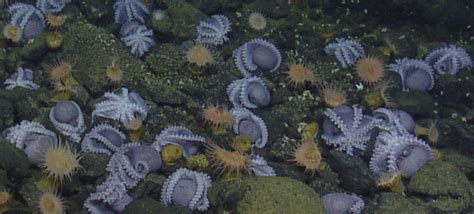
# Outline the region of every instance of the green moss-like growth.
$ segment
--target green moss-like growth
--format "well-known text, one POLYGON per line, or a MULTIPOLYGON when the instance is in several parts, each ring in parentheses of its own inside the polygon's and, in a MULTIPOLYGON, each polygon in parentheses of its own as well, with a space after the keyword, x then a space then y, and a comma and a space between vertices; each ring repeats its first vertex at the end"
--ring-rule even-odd
POLYGON ((164 11, 160 11, 160 15, 155 14, 151 13, 151 24, 152 28, 156 31, 182 38, 187 39, 192 39, 196 37, 196 27, 199 23, 199 21, 205 20, 208 16, 194 7, 190 4, 182 0, 166 0, 162 2, 169 7, 164 11))
POLYGON ((400 194, 394 193, 382 193, 377 199, 378 203, 374 211, 375 213, 398 214, 398 213, 411 214, 418 214, 429 213, 425 208, 418 204, 413 203, 413 202, 408 200, 407 198, 400 194))
POLYGON ((2 151, 2 155, 0 155, 0 167, 6 170, 10 175, 14 176, 18 176, 20 177, 26 175, 28 172, 29 161, 25 153, 19 149, 17 148, 12 144, 8 142, 4 139, 0 137, 0 151, 2 151))
POLYGON ((470 184, 465 175, 454 166, 446 162, 435 160, 433 160, 424 165, 410 181, 408 185, 408 191, 414 194, 437 199, 426 202, 431 206, 444 212, 459 212, 465 209, 469 204, 471 200, 470 184))
POLYGON ((230 209, 234 213, 298 213, 302 214, 307 213, 324 213, 324 208, 319 199, 319 195, 306 185, 298 181, 289 178, 281 177, 248 177, 241 181, 231 182, 222 182, 213 184, 209 196, 212 204, 221 208, 230 209))
POLYGON ((38 36, 23 46, 20 51, 21 56, 26 60, 30 60, 35 61, 40 59, 45 55, 48 50, 46 40, 46 33, 43 33, 38 36))

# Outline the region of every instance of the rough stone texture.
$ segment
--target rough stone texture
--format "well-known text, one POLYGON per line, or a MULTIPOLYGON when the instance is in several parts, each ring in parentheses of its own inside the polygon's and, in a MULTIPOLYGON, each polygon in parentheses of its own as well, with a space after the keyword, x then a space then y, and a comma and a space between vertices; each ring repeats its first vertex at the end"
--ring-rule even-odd
POLYGON ((436 160, 432 160, 423 166, 411 179, 407 186, 408 192, 423 199, 424 198, 432 198, 436 200, 428 200, 426 204, 443 212, 460 212, 470 205, 471 200, 470 183, 464 174, 454 166, 446 162, 436 160))
POLYGON ((339 178, 341 182, 342 187, 347 189, 355 193, 362 195, 366 195, 371 194, 375 192, 376 184, 375 178, 372 173, 369 169, 367 163, 363 161, 360 157, 356 156, 349 156, 346 154, 338 151, 332 150, 329 157, 328 162, 332 170, 337 173, 339 178))
POLYGON ((400 194, 387 192, 388 193, 383 193, 377 197, 377 204, 373 213, 399 214, 397 213, 412 214, 418 214, 429 213, 427 209, 418 204, 417 204, 400 194))
POLYGON ((320 201, 319 194, 315 193, 310 187, 298 181, 289 178, 281 177, 249 177, 240 181, 226 182, 218 182, 214 183, 210 190, 209 197, 212 205, 222 212, 224 208, 230 210, 234 213, 302 213, 324 213, 324 208, 320 201))
POLYGON ((0 155, 0 167, 6 170, 11 176, 15 176, 22 177, 28 174, 28 170, 29 162, 27 157, 25 153, 4 139, 0 137, 0 151, 2 151, 2 155, 0 155))

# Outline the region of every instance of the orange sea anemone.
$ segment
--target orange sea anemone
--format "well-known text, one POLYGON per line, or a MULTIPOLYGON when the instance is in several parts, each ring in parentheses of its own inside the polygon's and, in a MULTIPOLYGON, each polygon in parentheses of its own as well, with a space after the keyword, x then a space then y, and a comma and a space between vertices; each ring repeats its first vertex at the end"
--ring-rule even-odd
POLYGON ((66 210, 65 204, 62 198, 61 198, 56 194, 45 192, 40 196, 38 204, 38 207, 41 213, 46 214, 61 214, 65 213, 65 208, 66 210))
POLYGON ((314 83, 316 79, 314 74, 312 70, 304 66, 304 64, 300 63, 294 63, 289 65, 289 69, 287 73, 290 82, 297 86, 303 86, 306 82, 309 83, 314 83))
POLYGON ((426 136, 429 142, 434 143, 438 142, 439 136, 439 131, 437 127, 437 121, 435 121, 428 127, 423 127, 416 125, 415 132, 416 136, 426 136))
POLYGON ((385 71, 384 66, 385 68, 383 61, 376 57, 372 56, 365 56, 367 57, 360 58, 357 62, 355 67, 358 75, 359 77, 364 83, 369 84, 373 84, 380 81, 385 75, 385 71))
POLYGON ((233 126, 234 122, 234 118, 232 115, 225 106, 221 106, 214 104, 209 104, 202 110, 201 114, 205 121, 217 128, 220 128, 229 129, 233 126))
POLYGON ((107 66, 105 69, 105 74, 108 80, 113 83, 118 83, 122 81, 124 76, 122 71, 119 65, 118 58, 116 57, 115 56, 112 60, 112 61, 111 65, 107 66))
POLYGON ((81 167, 79 163, 80 158, 79 154, 74 152, 67 144, 61 145, 61 143, 56 144, 58 145, 48 148, 46 151, 43 158, 43 162, 41 166, 44 170, 48 177, 52 178, 60 183, 61 183, 65 180, 70 180, 71 176, 81 167))
POLYGON ((321 154, 319 150, 313 140, 304 140, 303 142, 299 143, 292 153, 293 159, 289 161, 295 162, 294 163, 299 166, 305 167, 305 172, 309 172, 312 174, 319 170, 320 165, 321 161, 321 154))
POLYGON ((402 176, 400 172, 396 172, 398 173, 387 173, 387 174, 377 178, 377 186, 381 188, 390 190, 392 192, 403 193, 405 189, 405 187, 402 181, 402 176))
POLYGON ((228 151, 222 148, 211 142, 207 142, 209 143, 204 144, 206 148, 206 153, 208 154, 209 160, 212 166, 224 173, 228 175, 234 175, 239 178, 241 171, 245 171, 249 172, 249 166, 250 162, 247 157, 247 156, 242 153, 238 151, 228 151))
POLYGON ((327 106, 332 107, 332 108, 346 103, 347 101, 347 93, 339 86, 334 83, 324 83, 320 85, 320 90, 322 94, 322 96, 327 106))
POLYGON ((252 29, 257 30, 257 31, 262 30, 267 26, 267 22, 265 16, 262 14, 258 12, 253 12, 249 15, 248 22, 249 24, 252 29))
POLYGON ((51 13, 49 13, 48 15, 47 13, 46 19, 47 25, 52 29, 57 29, 62 27, 65 23, 68 17, 67 15, 55 15, 51 13))
POLYGON ((390 81, 383 81, 375 87, 378 89, 380 93, 380 95, 382 99, 385 104, 385 107, 390 108, 392 108, 396 106, 396 104, 392 97, 390 95, 388 91, 388 89, 393 87, 393 83, 392 85, 390 81))
POLYGON ((52 63, 47 66, 47 68, 49 71, 50 75, 49 75, 51 80, 54 81, 62 81, 64 80, 72 74, 75 63, 73 59, 69 57, 65 57, 61 59, 57 58, 52 62, 52 63))
POLYGON ((7 24, 3 29, 3 33, 4 37, 16 43, 17 43, 21 40, 22 36, 22 29, 19 27, 9 24, 7 24))
POLYGON ((205 45, 201 44, 195 44, 195 45, 191 47, 187 50, 186 55, 187 62, 192 63, 190 64, 195 64, 200 67, 202 66, 211 65, 215 63, 215 59, 213 54, 209 48, 205 45))

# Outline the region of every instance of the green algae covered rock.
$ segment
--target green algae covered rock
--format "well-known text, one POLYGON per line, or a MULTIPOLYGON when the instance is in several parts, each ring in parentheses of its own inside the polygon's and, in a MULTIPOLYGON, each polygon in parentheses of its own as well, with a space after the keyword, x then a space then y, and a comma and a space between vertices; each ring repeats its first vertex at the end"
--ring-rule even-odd
POLYGON ((75 63, 74 69, 77 71, 74 75, 78 82, 83 83, 85 88, 94 96, 101 96, 106 91, 110 91, 110 86, 106 77, 104 70, 107 66, 111 65, 113 59, 119 59, 118 63, 121 69, 124 73, 124 78, 122 82, 119 86, 122 84, 132 91, 137 91, 145 100, 149 99, 151 95, 159 96, 156 101, 152 96, 152 100, 158 102, 164 100, 173 100, 180 95, 174 88, 165 84, 162 79, 155 75, 147 69, 148 66, 142 61, 131 54, 129 49, 117 38, 103 29, 88 23, 84 19, 79 19, 69 24, 65 36, 65 44, 62 50, 70 57, 74 59, 75 63))
POLYGON ((181 214, 192 213, 192 211, 186 208, 182 207, 170 206, 172 207, 166 207, 161 203, 149 197, 142 197, 144 198, 140 198, 136 199, 129 204, 122 213, 125 214, 158 214, 156 213, 165 214, 181 214))
POLYGON ((418 214, 429 213, 427 209, 420 205, 413 202, 409 200, 401 194, 388 192, 384 193, 377 197, 377 205, 375 208, 374 213, 395 214, 403 213, 406 214, 418 214))
POLYGON ((332 170, 337 173, 339 178, 341 182, 342 187, 347 189, 355 193, 363 195, 371 194, 375 192, 376 187, 376 183, 375 178, 373 174, 369 169, 367 165, 360 157, 356 156, 350 156, 346 154, 336 150, 332 150, 329 157, 328 162, 332 170))
POLYGON ((0 155, 0 168, 2 168, 6 170, 9 174, 9 175, 22 177, 28 172, 29 160, 24 152, 17 148, 12 144, 8 142, 4 139, 0 137, 0 151, 2 151, 2 155, 0 155))
POLYGON ((182 0, 167 0, 162 2, 167 5, 167 10, 157 12, 157 11, 151 14, 151 26, 155 31, 186 39, 193 39, 197 36, 196 27, 200 21, 207 19, 207 15, 200 11, 192 5, 182 0))
POLYGON ((434 101, 432 97, 429 93, 418 91, 412 91, 408 92, 400 92, 395 94, 394 98, 399 108, 412 114, 429 114, 433 113, 435 107, 434 105, 434 101))
POLYGON ((466 208, 471 203, 470 183, 464 174, 454 166, 446 162, 436 160, 432 160, 423 166, 411 179, 407 187, 409 192, 418 196, 425 198, 429 197, 437 200, 428 200, 427 205, 444 212, 460 212, 466 208))
POLYGON ((22 57, 26 60, 30 60, 35 61, 40 59, 47 53, 48 49, 46 41, 46 33, 43 33, 31 40, 32 41, 27 43, 20 49, 20 53, 22 57))
POLYGON ((289 178, 281 177, 248 177, 240 181, 228 182, 215 182, 212 186, 209 195, 210 200, 212 205, 218 207, 218 209, 225 209, 230 210, 234 213, 257 213, 261 214, 268 213, 297 213, 301 214, 308 213, 324 213, 324 208, 320 201, 319 194, 315 193, 310 187, 298 181, 289 178))

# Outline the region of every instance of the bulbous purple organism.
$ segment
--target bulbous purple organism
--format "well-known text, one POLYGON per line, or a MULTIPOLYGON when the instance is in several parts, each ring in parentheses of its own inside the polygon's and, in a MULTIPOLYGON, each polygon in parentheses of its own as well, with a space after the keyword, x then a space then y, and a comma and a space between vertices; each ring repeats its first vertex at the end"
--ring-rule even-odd
POLYGON ((122 23, 122 24, 136 20, 142 23, 146 23, 145 22, 149 13, 149 8, 140 1, 142 0, 117 0, 113 6, 113 7, 115 11, 115 22, 118 23, 122 23))
POLYGON ((203 21, 201 21, 197 27, 198 37, 196 40, 201 43, 204 43, 216 45, 220 45, 228 40, 227 33, 231 31, 231 24, 226 16, 222 15, 214 15, 209 18, 203 21))
POLYGON ((264 158, 258 155, 253 154, 249 156, 250 164, 249 170, 256 176, 276 176, 276 174, 274 170, 271 166, 268 165, 267 161, 263 159, 264 158))
POLYGON ((45 14, 51 13, 55 13, 59 12, 64 8, 66 4, 71 2, 71 0, 37 0, 36 3, 36 7, 40 10, 45 14))
POLYGON ((415 131, 416 124, 414 120, 411 115, 404 111, 395 109, 392 110, 384 108, 379 108, 375 110, 374 109, 373 114, 374 118, 378 121, 376 126, 381 129, 385 131, 392 131, 394 130, 402 134, 412 133, 412 135, 415 131))
POLYGON ((370 168, 374 174, 380 177, 387 177, 395 173, 400 172, 402 176, 408 178, 413 176, 425 163, 433 158, 432 151, 430 147, 423 141, 410 134, 406 134, 404 135, 394 131, 390 132, 383 132, 377 137, 374 151, 370 163, 370 168))
POLYGON ((9 128, 3 131, 3 135, 6 139, 8 141, 13 144, 18 148, 24 151, 28 157, 29 161, 35 165, 39 165, 43 162, 44 152, 49 148, 56 145, 58 142, 57 137, 55 133, 47 129, 42 125, 40 123, 23 120, 19 124, 9 128))
POLYGON ((153 31, 148 29, 145 25, 142 25, 135 21, 131 21, 126 23, 121 26, 120 33, 121 39, 127 46, 131 48, 131 53, 137 56, 143 56, 151 47, 155 45, 153 38, 153 31))
POLYGON ((454 75, 460 70, 467 67, 472 67, 473 63, 471 58, 467 52, 462 48, 458 47, 454 45, 449 45, 449 46, 433 50, 425 57, 425 62, 432 66, 438 73, 442 75, 447 74, 454 75))
POLYGON ((161 151, 161 148, 168 144, 172 144, 180 146, 183 150, 183 156, 186 157, 191 156, 197 154, 198 150, 199 143, 207 142, 204 137, 194 134, 188 129, 184 127, 178 126, 171 126, 164 129, 160 134, 161 135, 156 136, 154 143, 152 145, 159 151, 161 151))
POLYGON ((4 85, 6 85, 5 89, 11 90, 16 87, 20 87, 30 89, 35 89, 39 88, 39 85, 35 84, 33 81, 33 71, 29 69, 24 69, 21 67, 19 67, 16 72, 11 75, 5 80, 4 85))
POLYGON ((344 193, 329 193, 321 197, 321 201, 325 209, 326 213, 327 214, 336 214, 349 213, 360 214, 363 209, 365 205, 364 201, 359 197, 355 195, 351 195, 344 193))
POLYGON ((82 141, 81 146, 83 152, 102 153, 104 154, 111 155, 114 153, 119 151, 126 138, 124 134, 116 128, 115 128, 108 124, 99 124, 93 128, 90 132, 86 134, 82 141))
POLYGON ((254 142, 253 146, 259 148, 263 148, 266 144, 268 140, 268 131, 267 127, 265 123, 262 119, 251 112, 247 109, 239 107, 235 107, 229 111, 235 117, 235 122, 233 127, 234 133, 247 136, 252 142, 254 142))
POLYGON ((246 78, 233 81, 227 88, 227 93, 229 97, 232 102, 236 107, 243 106, 249 108, 255 108, 264 107, 268 105, 271 100, 271 96, 262 79, 258 77, 249 77, 251 78, 246 78))
POLYGON ((358 41, 346 39, 344 38, 339 38, 341 39, 336 39, 337 42, 328 44, 324 49, 327 54, 336 56, 337 59, 340 63, 343 68, 346 68, 352 65, 361 57, 365 55, 365 52, 363 48, 358 41))
POLYGON ((366 150, 366 145, 370 138, 371 137, 370 132, 375 126, 377 121, 372 118, 372 117, 362 114, 362 109, 356 107, 352 108, 341 104, 333 109, 327 109, 324 113, 325 117, 323 125, 324 132, 322 137, 328 145, 335 146, 337 150, 342 151, 352 156, 354 152, 361 153, 366 150))
POLYGON ((234 51, 234 61, 236 66, 246 78, 252 76, 250 72, 259 69, 270 72, 277 70, 281 63, 282 59, 280 52, 273 44, 263 39, 258 38, 247 42, 234 51))
POLYGON ((431 90, 434 86, 434 77, 433 70, 430 65, 423 61, 419 60, 403 58, 404 59, 397 59, 396 63, 388 65, 388 70, 395 72, 399 74, 401 78, 403 92, 404 91, 416 90, 421 91, 427 91, 431 90))
POLYGON ((10 24, 22 28, 22 41, 27 41, 35 37, 43 31, 45 27, 45 22, 44 17, 41 11, 34 7, 33 5, 21 3, 14 3, 8 7, 8 12, 12 15, 11 19, 10 24))
POLYGON ((86 127, 84 123, 84 118, 81 110, 79 106, 73 101, 61 101, 56 104, 50 111, 49 116, 50 120, 59 132, 68 137, 72 142, 79 143, 81 139, 80 135, 84 132, 86 127))
POLYGON ((129 203, 133 200, 127 193, 129 189, 134 187, 150 172, 155 171, 161 167, 162 162, 160 152, 154 149, 154 147, 147 145, 135 143, 122 144, 122 149, 113 154, 106 168, 106 169, 110 174, 106 181, 96 187, 96 192, 90 194, 84 203, 84 207, 88 209, 90 213, 95 213, 99 214, 106 213, 121 212, 125 207, 129 203))
POLYGON ((184 168, 180 168, 168 177, 163 185, 161 193, 161 202, 167 206, 171 204, 174 204, 186 207, 192 210, 204 211, 208 209, 209 205, 209 201, 207 197, 207 192, 211 185, 211 180, 209 176, 205 174, 189 170, 184 168))
POLYGON ((141 120, 145 120, 149 109, 144 100, 138 94, 133 92, 129 93, 127 88, 122 88, 122 94, 116 94, 108 92, 104 93, 104 100, 96 104, 93 112, 92 113, 92 118, 98 116, 121 121, 124 125, 128 124, 130 120, 137 118, 141 120))

